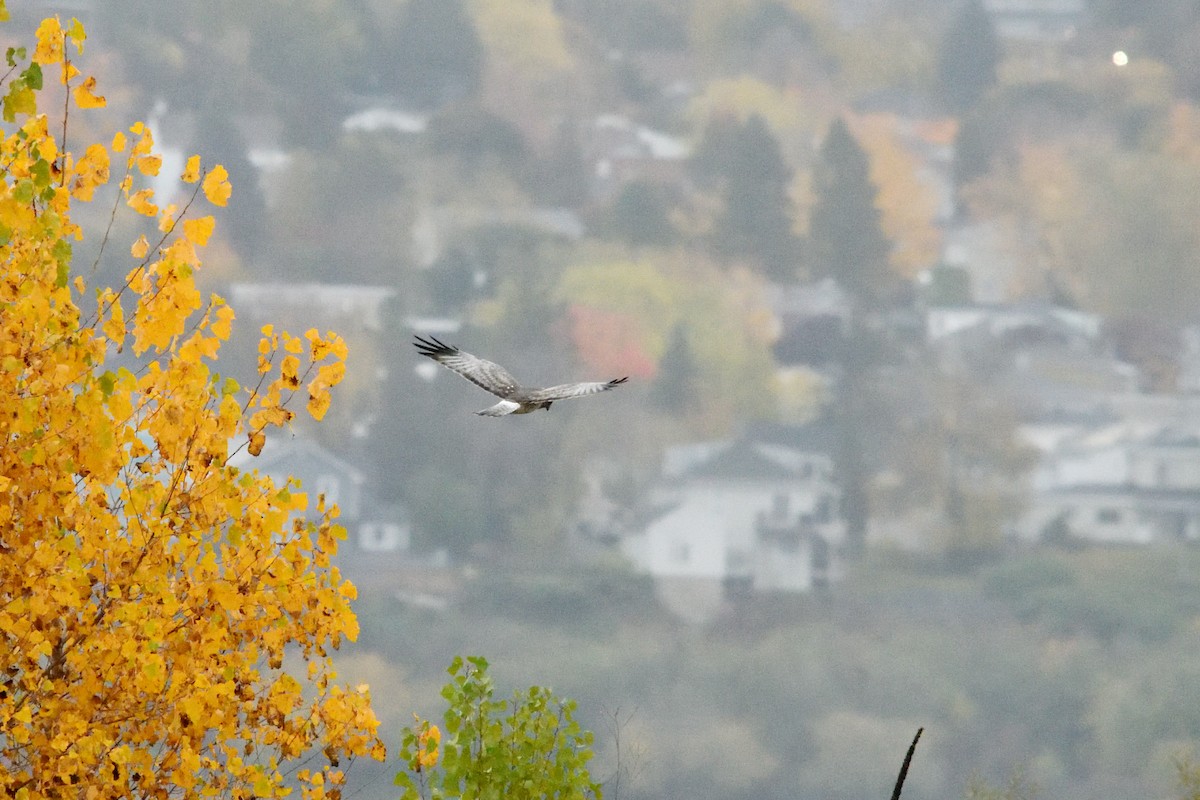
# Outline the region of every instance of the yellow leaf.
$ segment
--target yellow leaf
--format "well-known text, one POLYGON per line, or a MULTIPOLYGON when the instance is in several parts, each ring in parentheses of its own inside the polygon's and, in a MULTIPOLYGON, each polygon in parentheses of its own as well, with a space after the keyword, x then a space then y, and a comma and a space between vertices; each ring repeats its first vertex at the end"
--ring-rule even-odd
POLYGON ((198 246, 205 246, 213 232, 215 227, 215 220, 211 215, 192 220, 185 220, 183 223, 184 234, 187 239, 198 246))
POLYGON ((285 382, 289 384, 291 389, 296 387, 298 380, 298 374, 300 363, 299 359, 294 355, 288 355, 282 360, 280 368, 280 373, 285 382))
POLYGON ((136 259, 142 259, 147 255, 149 247, 148 242, 145 235, 141 235, 134 243, 131 248, 131 255, 136 259))
POLYGON ((90 144, 80 158, 74 169, 74 175, 70 187, 72 196, 84 201, 90 201, 97 187, 107 182, 110 176, 110 162, 107 150, 101 144, 90 144))
POLYGON ((310 393, 308 402, 306 408, 315 421, 319 421, 323 419, 331 404, 331 398, 328 391, 321 391, 314 393, 310 393))
POLYGON ((168 233, 174 228, 175 222, 175 214, 178 206, 174 203, 169 203, 166 207, 161 209, 161 215, 157 226, 160 231, 164 233, 168 233))
POLYGON ((191 155, 186 163, 184 172, 180 176, 181 180, 186 183, 194 183, 200 179, 200 155, 191 155))
POLYGON ((265 434, 260 430, 249 435, 248 450, 249 454, 256 457, 260 455, 265 444, 265 434))
POLYGON ((345 361, 335 361, 335 362, 323 365, 318 369, 317 374, 311 385, 323 387, 332 387, 337 385, 344 379, 345 373, 345 361))
POLYGON ((118 130, 113 137, 111 148, 114 152, 123 152, 127 145, 127 139, 124 133, 118 130))
POLYGON ((216 320, 211 327, 213 334, 222 340, 228 340, 231 334, 232 321, 235 319, 235 314, 233 309, 225 304, 216 309, 216 320))
POLYGON ((63 60, 63 52, 64 36, 58 17, 46 17, 40 24, 36 32, 37 44, 32 60, 43 65, 59 63, 63 60))
POLYGON ((61 65, 61 71, 60 80, 63 85, 68 85, 71 79, 79 75, 80 71, 73 63, 68 60, 64 59, 61 65))
POLYGON ((162 162, 161 156, 156 155, 144 155, 137 158, 137 165, 139 170, 144 175, 153 176, 157 176, 161 168, 162 162))
POLYGON ((95 77, 89 76, 84 82, 76 87, 74 91, 74 99, 79 108, 84 109, 101 108, 106 106, 106 98, 95 94, 96 82, 95 77))
POLYGON ((109 319, 103 324, 102 329, 106 337, 120 347, 126 334, 125 319, 120 299, 114 296, 108 301, 109 319))
POLYGON ((155 195, 152 189, 147 188, 138 191, 129 197, 127 201, 127 205, 138 213, 143 215, 152 217, 158 215, 159 207, 149 200, 155 195))
POLYGON ((232 189, 226 169, 221 165, 216 165, 205 177, 202 184, 203 192, 210 203, 223 208, 231 195, 232 189))

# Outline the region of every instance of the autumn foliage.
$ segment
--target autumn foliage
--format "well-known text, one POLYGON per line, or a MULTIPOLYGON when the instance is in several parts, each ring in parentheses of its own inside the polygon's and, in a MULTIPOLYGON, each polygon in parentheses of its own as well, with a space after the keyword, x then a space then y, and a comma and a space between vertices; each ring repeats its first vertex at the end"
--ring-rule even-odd
POLYGON ((110 140, 66 149, 68 123, 84 109, 105 105, 100 89, 71 62, 85 42, 83 26, 48 18, 38 29, 36 49, 26 64, 22 50, 9 51, 0 146, 0 257, 5 265, 0 287, 0 558, 0 796, 17 798, 224 797, 279 797, 298 784, 304 797, 335 797, 353 756, 383 756, 366 688, 338 685, 329 653, 358 632, 350 604, 356 591, 329 562, 343 534, 322 499, 311 498, 317 519, 304 519, 311 502, 292 481, 282 485, 229 464, 237 449, 261 450, 270 431, 291 421, 296 400, 319 420, 328 407, 330 388, 342 378, 345 347, 334 334, 295 336, 265 328, 252 389, 215 373, 214 363, 235 316, 220 297, 203 298, 195 283, 201 249, 215 230, 215 218, 196 209, 225 204, 232 190, 224 168, 191 157, 181 178, 188 190, 179 204, 162 201, 141 185, 162 167, 150 129, 137 122, 110 140), (72 217, 72 205, 105 198, 104 216, 144 215, 153 234, 107 253, 108 237, 88 242, 72 217), (90 266, 102 258, 127 260, 123 285, 89 288, 90 266), (38 108, 43 77, 66 90, 47 115, 38 108))

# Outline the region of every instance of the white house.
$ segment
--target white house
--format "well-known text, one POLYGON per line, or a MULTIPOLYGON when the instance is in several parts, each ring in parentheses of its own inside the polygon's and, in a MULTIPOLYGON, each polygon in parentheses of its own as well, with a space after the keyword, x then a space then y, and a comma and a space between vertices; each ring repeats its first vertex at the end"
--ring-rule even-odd
POLYGON ((243 470, 254 470, 271 477, 279 486, 290 476, 297 478, 309 500, 308 514, 315 518, 318 495, 324 495, 327 505, 337 504, 340 512, 337 522, 347 529, 348 539, 339 552, 339 559, 343 566, 370 567, 372 560, 381 565, 380 556, 408 554, 411 542, 411 527, 406 510, 400 503, 382 503, 370 497, 366 490, 366 476, 358 468, 334 455, 312 440, 297 436, 278 435, 268 438, 267 444, 259 457, 250 456, 244 449, 231 459, 231 463, 243 470))
POLYGON ((1072 437, 1057 439, 1044 452, 1032 482, 1033 497, 1019 530, 1024 538, 1035 540, 1057 529, 1083 540, 1107 543, 1144 544, 1161 540, 1200 540, 1200 436, 1196 431, 1164 424, 1154 426, 1126 421, 1108 424, 1072 437))
POLYGON ((828 584, 837 569, 831 559, 844 535, 844 524, 839 511, 840 491, 834 476, 829 434, 811 430, 791 443, 752 437, 682 445, 665 453, 662 485, 655 491, 654 504, 662 511, 641 530, 625 537, 622 548, 636 568, 653 576, 664 604, 687 618, 702 622, 718 610, 731 595, 776 591, 801 592, 828 584))

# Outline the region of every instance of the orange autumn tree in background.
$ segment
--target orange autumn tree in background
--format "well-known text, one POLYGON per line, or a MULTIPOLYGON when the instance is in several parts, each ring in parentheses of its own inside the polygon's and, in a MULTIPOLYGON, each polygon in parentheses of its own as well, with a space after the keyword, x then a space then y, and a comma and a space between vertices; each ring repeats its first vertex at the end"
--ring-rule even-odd
POLYGON ((224 168, 190 159, 182 179, 192 190, 183 207, 160 206, 138 182, 162 168, 149 130, 138 122, 106 143, 66 148, 69 118, 104 101, 93 79, 82 77, 71 59, 84 46, 83 26, 48 18, 38 29, 36 49, 27 63, 21 50, 9 51, 0 146, 0 398, 0 797, 280 797, 297 784, 306 798, 337 797, 347 763, 356 756, 384 756, 366 689, 338 685, 329 653, 358 632, 350 603, 356 592, 329 562, 344 531, 332 523, 337 510, 312 497, 318 519, 302 519, 311 502, 292 481, 282 485, 229 463, 238 448, 259 452, 270 429, 289 423, 293 398, 319 420, 342 373, 346 347, 334 334, 294 337, 265 328, 254 389, 217 375, 212 366, 235 314, 219 297, 202 298, 193 278, 216 221, 194 211, 205 203, 223 207, 231 190, 224 168), (158 231, 107 257, 129 260, 123 285, 89 288, 84 281, 108 241, 87 241, 71 216, 72 204, 112 195, 114 213, 143 215, 158 231), (38 112, 43 79, 63 92, 38 112))

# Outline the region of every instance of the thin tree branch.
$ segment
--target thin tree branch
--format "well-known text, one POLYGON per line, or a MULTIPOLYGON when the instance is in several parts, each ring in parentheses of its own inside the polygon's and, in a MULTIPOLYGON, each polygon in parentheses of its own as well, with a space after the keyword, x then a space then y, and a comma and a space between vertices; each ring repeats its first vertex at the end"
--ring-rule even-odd
POLYGON ((891 796, 891 800, 899 800, 901 795, 902 788, 906 778, 915 749, 924 729, 919 727, 908 749, 900 770, 893 792, 891 796))

